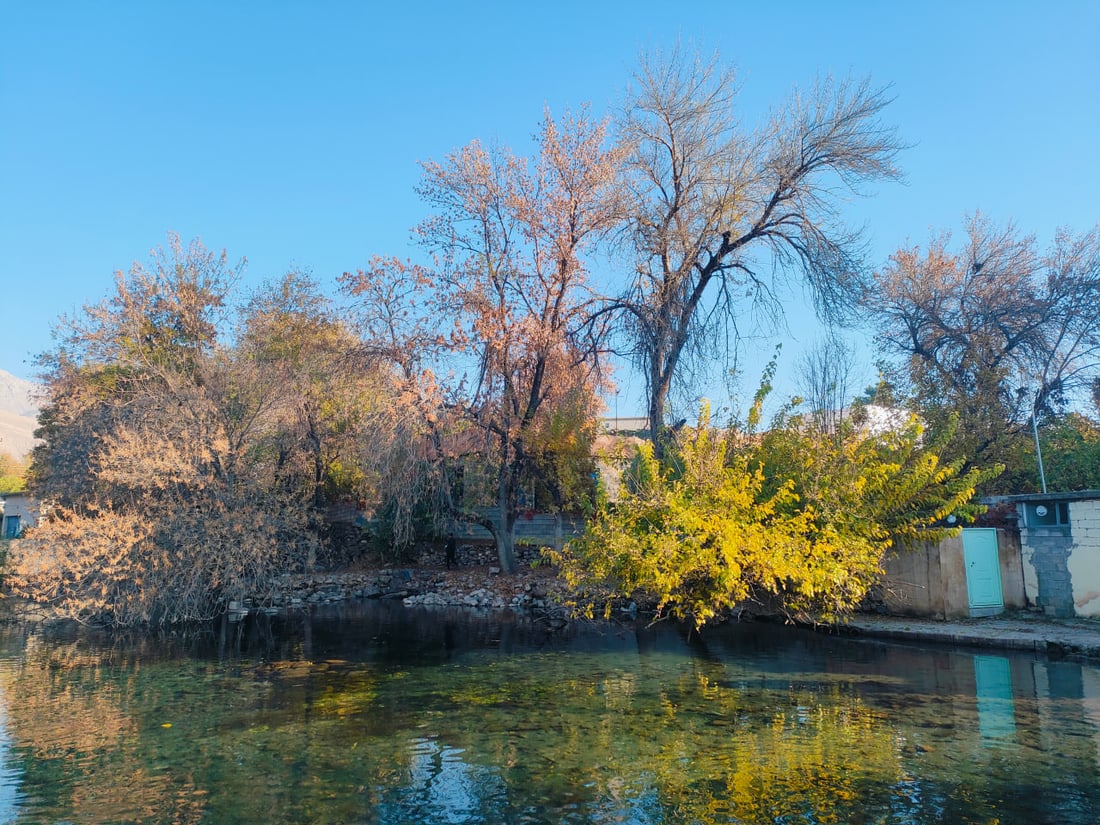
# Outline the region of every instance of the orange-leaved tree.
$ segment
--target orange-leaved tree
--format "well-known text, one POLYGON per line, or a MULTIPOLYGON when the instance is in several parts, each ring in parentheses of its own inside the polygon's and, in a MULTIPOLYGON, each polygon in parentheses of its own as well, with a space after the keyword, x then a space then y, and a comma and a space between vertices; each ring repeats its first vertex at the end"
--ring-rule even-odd
POLYGON ((313 540, 307 521, 313 494, 309 476, 273 446, 286 425, 291 384, 253 357, 255 349, 229 347, 221 337, 229 321, 229 301, 239 268, 195 242, 186 247, 174 236, 168 248, 154 251, 152 262, 117 274, 115 294, 59 325, 59 346, 44 358, 48 393, 31 474, 32 492, 53 506, 48 517, 11 551, 9 584, 13 591, 81 620, 124 625, 200 619, 217 614, 230 599, 266 595, 276 575, 306 555, 313 540))
POLYGON ((433 254, 432 266, 414 267, 385 261, 344 279, 348 290, 368 304, 379 295, 394 298, 385 314, 375 309, 363 333, 379 352, 387 351, 409 388, 422 419, 438 439, 441 426, 450 431, 450 440, 436 440, 435 449, 449 445, 452 452, 476 453, 478 461, 491 468, 494 517, 486 517, 452 501, 451 516, 482 524, 494 535, 502 570, 515 570, 514 533, 523 479, 534 474, 550 475, 544 451, 551 445, 549 419, 566 408, 585 419, 595 418, 601 376, 597 333, 592 329, 586 257, 596 240, 620 221, 618 150, 608 145, 605 126, 582 113, 554 119, 547 115, 537 137, 537 153, 529 159, 475 141, 437 162, 426 162, 419 192, 433 213, 416 230, 420 243, 433 254), (435 381, 442 367, 455 380, 435 381))

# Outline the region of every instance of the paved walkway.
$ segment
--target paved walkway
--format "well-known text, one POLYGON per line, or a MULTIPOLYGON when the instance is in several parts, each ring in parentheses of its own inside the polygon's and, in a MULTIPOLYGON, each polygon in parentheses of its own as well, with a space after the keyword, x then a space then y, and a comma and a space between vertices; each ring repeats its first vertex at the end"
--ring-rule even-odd
POLYGON ((1020 612, 994 617, 945 621, 904 617, 856 615, 847 622, 847 631, 855 635, 867 635, 929 642, 1031 651, 1043 654, 1100 660, 1100 620, 1056 620, 1030 613, 1020 612))

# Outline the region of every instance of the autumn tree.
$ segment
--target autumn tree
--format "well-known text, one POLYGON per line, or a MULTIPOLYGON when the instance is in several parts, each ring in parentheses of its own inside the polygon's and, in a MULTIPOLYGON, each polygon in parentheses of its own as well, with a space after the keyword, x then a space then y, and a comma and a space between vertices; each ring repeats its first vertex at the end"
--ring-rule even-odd
POLYGON ((32 472, 33 492, 54 504, 50 514, 13 553, 10 582, 13 592, 44 602, 77 619, 118 624, 161 623, 212 616, 232 598, 263 597, 274 577, 299 559, 313 539, 307 521, 310 489, 270 448, 287 398, 284 384, 221 341, 228 325, 229 299, 240 269, 195 241, 186 247, 173 235, 167 248, 155 250, 151 262, 117 274, 115 294, 59 325, 59 347, 45 357, 48 398, 32 472))
POLYGON ((1100 229, 1077 235, 1061 230, 1048 251, 1041 251, 1034 237, 1021 234, 1014 226, 998 227, 979 214, 967 221, 965 240, 953 249, 949 232, 935 237, 924 251, 916 247, 900 249, 876 275, 863 300, 885 352, 901 357, 921 412, 933 423, 955 413, 962 423, 953 446, 959 454, 976 463, 1005 459, 1019 440, 1026 438, 1032 417, 1058 413, 1084 398, 1100 367, 1100 331, 1095 322, 1100 295, 1100 229))
POLYGON ((461 485, 459 474, 463 455, 476 447, 462 432, 453 409, 444 401, 444 387, 435 372, 452 346, 458 345, 453 320, 441 325, 434 282, 427 269, 398 259, 375 257, 367 268, 341 276, 342 289, 351 299, 351 322, 358 332, 357 348, 365 368, 376 371, 388 381, 392 391, 372 412, 364 428, 359 465, 372 484, 369 496, 375 508, 374 519, 379 538, 388 541, 397 555, 413 544, 418 530, 418 517, 425 512, 434 520, 446 521, 457 506, 455 493, 461 485))
POLYGON ((553 418, 566 408, 582 421, 594 418, 601 375, 588 306, 592 299, 584 256, 618 218, 617 153, 608 147, 605 127, 583 115, 546 118, 538 134, 536 156, 528 159, 474 141, 439 162, 426 162, 419 192, 433 214, 416 229, 420 242, 435 256, 431 268, 377 267, 348 279, 352 294, 392 294, 395 282, 419 285, 425 303, 414 309, 415 294, 391 304, 399 318, 430 317, 431 322, 416 321, 396 340, 391 332, 398 327, 378 316, 367 340, 380 352, 389 349, 396 369, 403 374, 429 423, 448 415, 453 445, 461 441, 492 467, 495 517, 486 518, 466 510, 454 515, 483 524, 495 537, 501 566, 507 573, 515 570, 514 534, 521 483, 527 474, 543 473, 557 490, 545 453, 553 445, 553 418), (461 379, 434 387, 435 372, 409 355, 425 345, 461 379))
POLYGON ((140 417, 129 401, 155 382, 168 390, 192 379, 201 361, 215 351, 219 325, 225 320, 226 298, 244 263, 232 267, 225 256, 216 256, 195 242, 185 249, 177 236, 169 236, 169 247, 155 249, 149 265, 135 263, 129 272, 116 271, 114 295, 74 316, 60 318, 55 335, 58 345, 40 358, 48 390, 48 403, 40 416, 37 436, 44 441, 33 453, 32 479, 36 493, 64 507, 95 496, 94 456, 103 436, 140 417))
POLYGON ((864 271, 858 234, 842 226, 836 211, 843 193, 858 192, 862 185, 900 177, 894 161, 900 147, 894 131, 879 119, 889 101, 884 92, 863 82, 823 80, 807 95, 796 94, 756 132, 743 129, 737 115, 738 86, 733 73, 714 59, 705 62, 677 50, 670 55, 644 58, 618 120, 618 133, 628 150, 629 227, 625 253, 634 266, 629 289, 607 308, 623 314, 627 348, 646 378, 648 417, 657 449, 670 397, 678 382, 687 383, 695 368, 729 350, 731 338, 736 338, 748 299, 773 317, 778 314, 780 285, 790 276, 801 279, 824 317, 842 318, 855 302, 864 271))
POLYGON ((279 441, 268 446, 277 452, 276 462, 281 469, 296 461, 303 463, 298 473, 308 480, 312 501, 318 509, 339 496, 358 496, 364 494, 366 482, 360 466, 360 437, 367 417, 385 391, 385 381, 362 355, 356 335, 339 316, 331 300, 323 293, 318 282, 303 272, 290 272, 280 281, 255 291, 244 309, 234 355, 252 366, 266 388, 279 388, 282 398, 280 406, 281 426, 275 431, 279 441))

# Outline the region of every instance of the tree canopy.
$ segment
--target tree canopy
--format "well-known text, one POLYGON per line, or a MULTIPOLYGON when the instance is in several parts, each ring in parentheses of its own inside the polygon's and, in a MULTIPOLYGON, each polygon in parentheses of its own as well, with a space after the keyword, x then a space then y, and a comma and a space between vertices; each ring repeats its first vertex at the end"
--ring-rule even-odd
POLYGON ((255 301, 244 316, 239 341, 229 344, 230 302, 239 268, 195 241, 186 247, 173 236, 167 248, 155 250, 151 260, 117 276, 115 294, 61 324, 58 349, 45 357, 48 396, 31 475, 33 493, 51 504, 49 516, 12 550, 8 583, 14 593, 51 604, 63 614, 82 620, 124 625, 200 619, 218 614, 231 599, 264 598, 278 574, 303 567, 318 546, 317 463, 329 447, 315 431, 301 438, 303 408, 310 405, 310 380, 302 347, 322 353, 324 320, 305 299, 309 287, 291 278, 273 292, 272 301, 255 301), (291 320, 309 315, 315 320, 294 332, 291 320), (277 366, 269 355, 280 352, 277 366))
POLYGON ((795 94, 758 131, 745 131, 737 117, 738 86, 733 72, 715 58, 706 61, 677 50, 670 54, 643 58, 627 100, 617 120, 618 135, 628 153, 625 174, 628 193, 624 258, 633 266, 628 289, 609 304, 623 316, 622 336, 646 380, 648 418, 657 449, 672 391, 679 381, 690 385, 694 367, 728 354, 745 315, 745 298, 775 315, 780 310, 776 286, 789 276, 803 280, 825 317, 847 315, 866 275, 858 233, 843 226, 838 217, 838 191, 857 192, 866 184, 901 176, 894 162, 901 146, 894 130, 881 120, 890 98, 867 82, 822 80, 807 95, 795 94))
POLYGON ((916 247, 900 249, 876 275, 862 300, 886 353, 904 358, 904 370, 922 414, 934 422, 955 414, 962 419, 952 449, 972 462, 1006 461, 1028 430, 1033 416, 1055 415, 1086 403, 1088 391, 1100 375, 1100 328, 1096 323, 1096 307, 1100 302, 1100 228, 1079 234, 1061 231, 1049 249, 1040 251, 1036 239, 1011 226, 1000 227, 978 214, 967 220, 965 241, 953 248, 948 232, 935 237, 924 251, 916 247))
MULTIPOLYGON (((945 535, 944 516, 973 516, 972 495, 1009 463, 1004 485, 1021 483, 1028 423, 1037 427, 1062 484, 1083 484, 1097 429, 1080 407, 1090 390, 1100 398, 1100 231, 1060 233, 1047 251, 1015 229, 972 217, 959 250, 946 234, 899 252, 870 274, 859 234, 839 219, 841 198, 900 177, 898 135, 886 121, 888 92, 865 81, 827 79, 787 100, 755 131, 738 120, 738 81, 725 65, 677 51, 643 58, 622 107, 606 121, 582 110, 543 118, 529 155, 475 140, 421 167, 425 217, 413 230, 422 260, 380 256, 341 277, 337 301, 308 273, 292 272, 242 299, 237 284, 244 264, 177 237, 116 278, 112 294, 59 323, 56 347, 42 359, 49 393, 28 478, 33 492, 52 503, 51 516, 12 554, 11 588, 81 618, 127 624, 209 616, 231 599, 266 592, 276 572, 338 562, 324 525, 328 506, 353 501, 394 557, 467 521, 491 532, 503 572, 516 570, 515 526, 534 488, 543 510, 593 513, 584 537, 555 556, 567 577, 595 602, 645 595, 665 614, 705 621, 750 604, 802 617, 834 616, 856 605, 879 575, 883 555, 914 541, 945 535), (876 329, 881 350, 901 363, 890 397, 915 413, 905 425, 879 430, 847 413, 851 353, 837 337, 827 341, 801 363, 810 412, 786 406, 766 432, 759 427, 769 375, 744 425, 715 428, 705 410, 696 428, 666 427, 672 401, 720 359, 736 356, 745 324, 780 318, 782 293, 801 285, 826 321, 864 320, 876 329), (601 397, 611 388, 611 355, 628 355, 644 379, 650 444, 638 451, 617 502, 599 501, 594 480, 601 397)), ((0 485, 19 484, 10 462, 0 465, 0 485)))
POLYGON ((434 256, 432 267, 408 267, 396 261, 379 261, 370 269, 344 278, 349 293, 365 300, 364 337, 371 348, 389 358, 406 383, 426 427, 425 447, 439 463, 455 452, 474 451, 492 467, 495 518, 485 518, 449 499, 448 517, 479 522, 495 536, 502 569, 515 571, 514 534, 520 487, 525 477, 537 476, 550 488, 559 511, 566 503, 555 461, 566 453, 556 421, 572 419, 577 433, 592 429, 603 374, 589 321, 592 296, 584 260, 593 243, 617 221, 616 151, 608 146, 605 125, 582 114, 553 119, 548 114, 536 139, 537 153, 528 159, 474 142, 441 161, 425 163, 420 193, 432 214, 417 228, 417 237, 434 256), (462 371, 462 378, 440 386, 425 361, 433 355, 442 367, 462 371))

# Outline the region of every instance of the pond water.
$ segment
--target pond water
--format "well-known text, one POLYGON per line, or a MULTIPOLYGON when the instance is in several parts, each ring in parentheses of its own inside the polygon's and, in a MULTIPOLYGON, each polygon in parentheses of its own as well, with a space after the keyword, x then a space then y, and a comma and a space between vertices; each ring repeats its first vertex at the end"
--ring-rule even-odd
POLYGON ((0 822, 49 823, 638 823, 945 823, 1093 825, 1100 821, 1100 669, 1067 661, 857 640, 756 623, 714 628, 699 635, 670 624, 653 627, 579 624, 555 631, 534 620, 412 609, 376 602, 298 616, 259 618, 184 635, 116 637, 84 631, 9 628, 0 632, 0 822))

